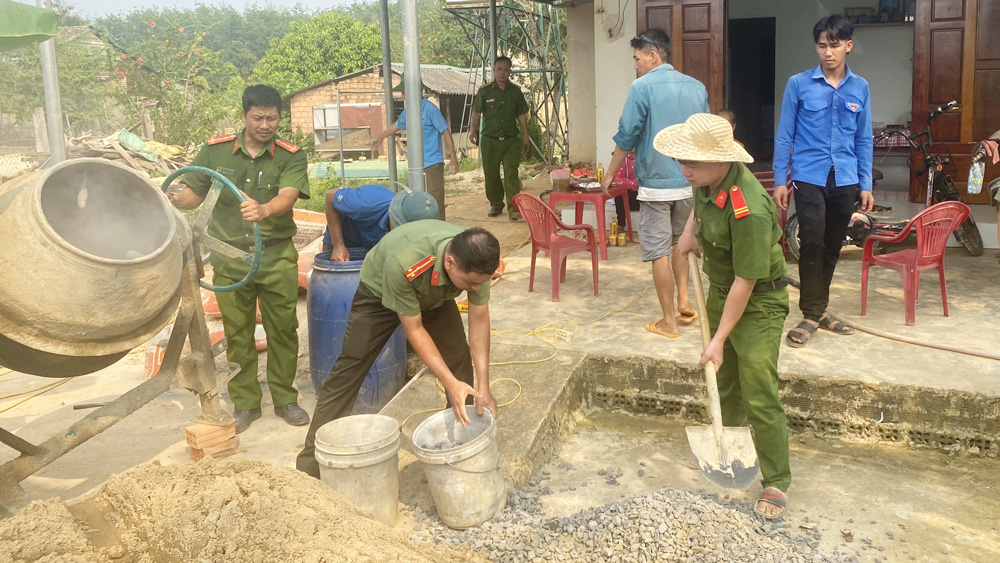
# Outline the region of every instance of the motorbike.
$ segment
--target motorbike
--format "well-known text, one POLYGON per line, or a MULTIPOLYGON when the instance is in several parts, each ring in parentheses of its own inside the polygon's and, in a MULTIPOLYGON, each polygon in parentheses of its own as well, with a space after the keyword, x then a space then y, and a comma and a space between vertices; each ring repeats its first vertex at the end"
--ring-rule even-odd
MULTIPOLYGON (((932 143, 930 125, 933 119, 945 112, 960 109, 956 100, 929 112, 926 127, 922 130, 910 136, 899 130, 892 130, 880 135, 878 139, 886 139, 894 135, 902 136, 913 151, 923 153, 924 169, 916 173, 919 177, 927 173, 927 188, 925 200, 925 207, 944 201, 961 201, 960 195, 950 174, 944 172, 945 166, 950 165, 951 161, 947 156, 939 154, 930 154, 926 148, 932 143), (925 136, 927 140, 918 144, 915 140, 925 136)), ((864 246, 865 238, 876 233, 899 233, 908 221, 878 221, 877 216, 890 212, 891 208, 876 206, 871 213, 860 212, 860 202, 851 218, 843 243, 844 247, 852 244, 860 248, 864 246)), ((973 257, 983 254, 983 243, 980 231, 971 215, 954 233, 956 239, 973 257)), ((789 254, 798 260, 800 248, 798 235, 799 227, 798 217, 794 213, 786 222, 785 233, 789 254)), ((872 168, 873 189, 884 176, 878 169, 872 168)))

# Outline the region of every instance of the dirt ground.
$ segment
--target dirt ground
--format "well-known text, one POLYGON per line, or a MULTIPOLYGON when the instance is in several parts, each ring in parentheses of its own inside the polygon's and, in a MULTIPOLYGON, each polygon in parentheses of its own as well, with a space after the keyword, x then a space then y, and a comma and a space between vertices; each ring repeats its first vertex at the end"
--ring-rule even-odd
MULTIPOLYGON (((506 213, 494 218, 486 217, 490 207, 485 195, 482 169, 445 176, 446 196, 446 219, 450 222, 470 227, 475 226, 486 228, 497 237, 501 245, 501 252, 505 255, 529 240, 528 228, 524 221, 510 221, 506 213)), ((543 166, 539 164, 521 164, 522 192, 540 196, 550 188, 548 175, 543 166)))

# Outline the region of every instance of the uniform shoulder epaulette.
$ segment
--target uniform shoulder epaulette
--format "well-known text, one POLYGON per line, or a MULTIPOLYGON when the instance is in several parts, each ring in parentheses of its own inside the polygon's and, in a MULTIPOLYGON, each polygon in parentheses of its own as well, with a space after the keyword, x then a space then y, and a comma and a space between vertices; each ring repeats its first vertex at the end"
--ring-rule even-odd
POLYGON ((433 266, 436 261, 436 256, 432 255, 428 255, 405 270, 404 273, 408 281, 412 281, 433 266))
POLYGON ((734 215, 738 219, 749 215, 750 213, 748 208, 742 191, 739 187, 734 185, 730 189, 730 195, 734 211, 734 215))
POLYGON ((227 135, 221 135, 208 138, 206 142, 209 145, 213 145, 225 142, 232 141, 238 137, 234 134, 227 135))
POLYGON ((275 145, 279 146, 284 149, 292 153, 294 153, 300 150, 300 147, 281 139, 275 140, 275 145))
POLYGON ((490 87, 494 85, 494 81, 493 83, 492 81, 482 85, 480 88, 480 90, 490 87))

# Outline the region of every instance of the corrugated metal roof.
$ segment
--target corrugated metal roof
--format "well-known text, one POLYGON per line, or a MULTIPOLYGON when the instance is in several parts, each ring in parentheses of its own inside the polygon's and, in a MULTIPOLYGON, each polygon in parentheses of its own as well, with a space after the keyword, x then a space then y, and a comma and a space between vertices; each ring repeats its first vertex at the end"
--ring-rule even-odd
MULTIPOLYGON (((446 65, 433 65, 425 64, 420 66, 421 79, 426 88, 435 94, 452 95, 459 95, 469 93, 474 93, 483 82, 482 69, 464 69, 446 65)), ((283 96, 289 99, 301 93, 315 88, 332 84, 370 72, 380 70, 383 65, 379 64, 344 75, 319 82, 283 96)), ((391 67, 394 74, 401 75, 405 66, 401 63, 392 63, 391 67)))
MULTIPOLYGON (((446 65, 420 65, 420 72, 421 80, 427 90, 436 94, 455 95, 474 93, 483 82, 481 69, 463 69, 446 65)), ((397 74, 402 74, 404 66, 399 63, 392 63, 392 71, 397 74)))

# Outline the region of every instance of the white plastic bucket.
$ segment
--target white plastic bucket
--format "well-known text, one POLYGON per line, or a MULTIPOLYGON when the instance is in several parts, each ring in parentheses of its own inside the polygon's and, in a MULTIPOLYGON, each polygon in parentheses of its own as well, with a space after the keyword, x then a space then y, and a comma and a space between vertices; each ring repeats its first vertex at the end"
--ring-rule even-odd
POLYGON ((505 507, 507 498, 501 464, 502 460, 496 442, 496 424, 489 410, 484 410, 482 417, 477 415, 475 406, 466 406, 470 424, 464 428, 456 419, 452 409, 434 414, 417 427, 412 437, 418 459, 424 463, 425 473, 440 519, 452 529, 464 529, 478 525, 488 520, 505 507))
POLYGON ((398 456, 400 429, 398 423, 391 417, 373 414, 347 416, 330 422, 318 429, 315 439, 315 457, 319 463, 321 480, 356 506, 371 513, 375 519, 389 526, 394 526, 398 516, 398 456))

